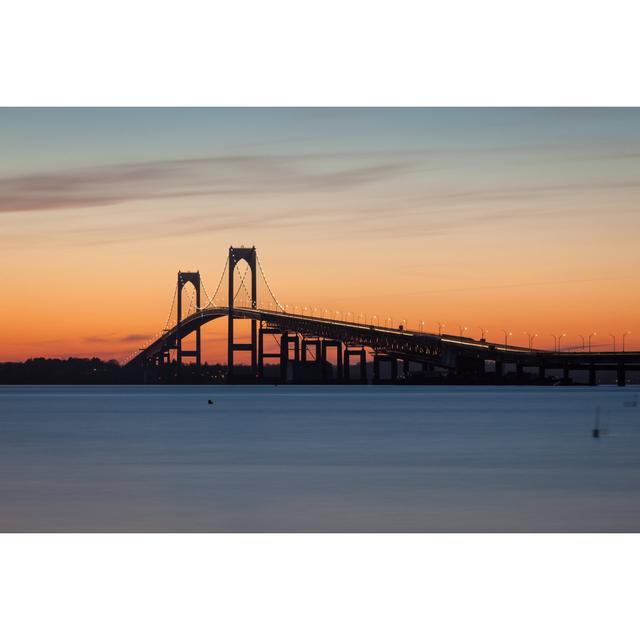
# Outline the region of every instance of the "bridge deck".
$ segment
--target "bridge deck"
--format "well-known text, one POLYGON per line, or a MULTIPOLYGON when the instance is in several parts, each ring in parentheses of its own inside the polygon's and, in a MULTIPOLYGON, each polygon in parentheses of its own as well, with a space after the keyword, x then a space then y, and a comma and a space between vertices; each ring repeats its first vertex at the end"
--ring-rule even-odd
MULTIPOLYGON (((451 335, 442 335, 342 321, 270 310, 235 307, 232 312, 235 318, 260 321, 283 332, 295 332, 305 336, 339 340, 347 344, 367 347, 416 361, 426 361, 444 367, 451 367, 452 358, 464 357, 520 364, 522 366, 532 366, 586 368, 596 365, 600 368, 612 368, 623 366, 629 369, 640 368, 640 352, 617 352, 557 351, 537 350, 451 335)), ((142 350, 128 362, 128 366, 140 365, 175 346, 177 340, 183 338, 202 325, 229 314, 229 307, 213 307, 194 312, 142 350)))

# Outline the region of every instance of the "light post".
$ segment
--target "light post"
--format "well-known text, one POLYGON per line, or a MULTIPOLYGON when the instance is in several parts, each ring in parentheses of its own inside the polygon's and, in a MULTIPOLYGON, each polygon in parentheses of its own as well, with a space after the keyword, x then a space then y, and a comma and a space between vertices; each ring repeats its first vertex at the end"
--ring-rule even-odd
POLYGON ((485 340, 485 334, 489 332, 482 327, 479 327, 479 328, 481 332, 481 336, 480 340, 483 341, 485 340))
POLYGON ((439 336, 443 335, 442 334, 442 329, 447 327, 446 326, 444 323, 442 323, 438 322, 438 326, 439 336))
POLYGON ((622 336, 622 352, 626 351, 625 350, 625 342, 626 336, 630 335, 631 333, 630 331, 626 331, 622 336))
POLYGON ((363 314, 361 311, 358 316, 358 324, 366 324, 366 314, 363 314), (363 318, 364 322, 360 322, 361 317, 363 318))
POLYGON ((614 334, 610 334, 611 339, 612 337, 613 343, 613 352, 616 352, 616 338, 614 334))
POLYGON ((459 336, 462 337, 463 337, 465 329, 466 331, 467 329, 467 327, 463 327, 462 325, 458 325, 459 329, 459 336))
POLYGON ((504 343, 505 349, 508 348, 508 336, 511 336, 512 334, 513 333, 505 329, 503 329, 504 337, 504 343))
POLYGON ((581 337, 582 345, 582 350, 584 353, 585 349, 585 337, 583 335, 579 334, 580 339, 581 337))
POLYGON ((529 342, 529 350, 533 350, 533 344, 535 337, 539 336, 538 335, 536 332, 536 334, 532 334, 527 332, 524 333, 528 336, 529 342))
POLYGON ((375 314, 371 316, 371 325, 374 326, 376 325, 374 324, 378 322, 378 316, 375 314), (374 321, 375 318, 375 323, 374 321))
POLYGON ((385 328, 387 328, 387 322, 389 322, 389 324, 388 328, 392 328, 393 324, 393 320, 392 317, 388 316, 385 320, 385 328))
POLYGON ((558 340, 558 346, 557 351, 559 351, 561 350, 560 346, 561 340, 563 337, 566 337, 566 335, 567 334, 563 333, 559 335, 558 340))
POLYGON ((424 320, 422 320, 419 322, 420 332, 423 333, 424 333, 424 327, 425 323, 424 320))
POLYGON ((403 329, 401 330, 408 330, 408 327, 406 325, 406 319, 402 319, 400 323, 403 329))
POLYGON ((591 341, 592 337, 593 337, 597 335, 597 332, 592 332, 588 337, 588 351, 591 352, 592 348, 592 343, 591 341))
POLYGON ((560 352, 560 345, 562 337, 566 336, 567 335, 563 333, 556 336, 555 334, 551 334, 554 339, 554 348, 556 352, 560 352))

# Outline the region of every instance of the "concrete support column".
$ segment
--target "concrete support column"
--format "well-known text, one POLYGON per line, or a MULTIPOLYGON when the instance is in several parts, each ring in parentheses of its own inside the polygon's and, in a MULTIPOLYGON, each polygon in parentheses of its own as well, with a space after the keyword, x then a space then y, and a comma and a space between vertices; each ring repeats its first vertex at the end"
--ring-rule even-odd
POLYGON ((259 378, 262 378, 264 374, 264 336, 263 329, 261 321, 260 326, 258 333, 258 342, 257 365, 257 373, 259 378))
POLYGON ((330 348, 335 347, 336 351, 336 380, 342 380, 343 376, 343 344, 338 340, 330 340, 324 339, 322 342, 322 360, 326 362, 327 360, 327 350, 330 348))
POLYGON ((344 350, 343 362, 344 380, 349 382, 351 377, 350 366, 350 362, 349 360, 350 352, 348 347, 345 347, 344 350))
POLYGON ((287 338, 287 351, 289 343, 293 343, 294 347, 294 359, 297 363, 300 359, 300 342, 298 334, 294 334, 294 336, 287 338))
POLYGON ((366 383, 367 381, 366 357, 366 352, 363 347, 360 352, 360 374, 361 382, 366 383))
POLYGON ((288 355, 289 349, 288 334, 289 333, 285 332, 281 334, 280 349, 280 378, 282 382, 286 382, 288 366, 289 354, 288 355))
POLYGON ((320 361, 322 356, 321 351, 321 339, 310 339, 302 338, 301 343, 301 349, 300 354, 302 362, 306 362, 308 358, 308 347, 313 346, 315 350, 315 354, 314 357, 316 361, 320 361))

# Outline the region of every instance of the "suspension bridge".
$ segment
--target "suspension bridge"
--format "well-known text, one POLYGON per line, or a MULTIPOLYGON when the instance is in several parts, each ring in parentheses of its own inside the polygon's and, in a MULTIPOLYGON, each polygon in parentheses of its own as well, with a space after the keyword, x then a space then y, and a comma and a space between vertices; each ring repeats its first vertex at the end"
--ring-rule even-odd
POLYGON ((199 272, 179 272, 171 306, 165 326, 157 338, 130 356, 124 363, 129 368, 138 367, 147 372, 189 362, 200 365, 202 361, 201 326, 214 320, 227 318, 227 381, 232 382, 265 381, 265 362, 278 365, 280 382, 367 382, 369 361, 373 366, 372 382, 382 382, 381 365, 386 362, 386 381, 408 378, 412 364, 419 367, 424 376, 443 374, 471 379, 491 374, 490 380, 503 380, 509 367, 521 378, 525 369, 537 371, 537 380, 544 381, 550 370, 560 370, 560 382, 571 384, 573 371, 587 371, 589 384, 596 385, 598 371, 614 371, 618 385, 625 386, 629 371, 640 371, 640 352, 600 351, 553 351, 523 347, 454 335, 409 330, 403 325, 393 326, 389 319, 381 325, 377 317, 366 318, 332 313, 316 307, 289 308, 281 304, 269 284, 255 247, 230 247, 225 266, 213 294, 209 295, 199 272), (249 337, 243 343, 236 340, 235 321, 250 321, 249 337), (240 368, 249 374, 239 373, 235 357, 238 352, 249 353, 249 364, 240 368), (190 302, 183 304, 183 289, 191 290, 190 302), (189 348, 182 342, 189 338, 194 345, 189 348))

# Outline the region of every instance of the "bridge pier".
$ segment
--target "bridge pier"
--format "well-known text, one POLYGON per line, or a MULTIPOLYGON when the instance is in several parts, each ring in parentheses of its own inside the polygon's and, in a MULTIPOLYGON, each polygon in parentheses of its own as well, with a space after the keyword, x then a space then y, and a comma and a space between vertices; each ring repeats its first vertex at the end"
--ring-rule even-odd
POLYGON ((336 380, 342 380, 343 378, 342 342, 338 340, 333 340, 323 339, 321 349, 323 362, 327 362, 327 350, 330 348, 336 348, 336 380))
POLYGON ((288 365, 289 355, 289 350, 288 333, 284 331, 281 335, 280 346, 280 379, 282 383, 286 382, 287 376, 288 365))
POLYGON ((349 382, 351 378, 351 373, 349 359, 351 355, 356 356, 360 358, 359 377, 358 382, 366 384, 367 380, 366 369, 366 352, 364 348, 356 350, 349 349, 348 347, 345 347, 344 352, 343 368, 344 372, 344 379, 349 382))
POLYGON ((288 374, 288 366, 290 361, 297 362, 300 360, 300 346, 299 337, 296 333, 290 336, 288 332, 282 332, 280 343, 280 378, 283 383, 287 382, 288 374), (293 359, 290 358, 290 346, 292 343, 294 347, 293 359))
POLYGON ((374 354, 373 361, 374 375, 373 379, 374 383, 381 383, 380 372, 380 362, 390 362, 391 366, 391 377, 389 382, 395 382, 397 379, 398 370, 397 365, 397 359, 392 356, 380 354, 374 354))
POLYGON ((265 327, 261 324, 258 335, 257 373, 261 380, 264 376, 264 358, 272 359, 277 358, 279 361, 281 357, 281 352, 273 353, 264 353, 264 335, 279 335, 281 330, 265 327))
POLYGON ((321 339, 311 339, 303 338, 301 342, 301 360, 306 363, 307 359, 307 348, 313 346, 315 349, 315 361, 320 361, 322 356, 321 351, 321 339))

